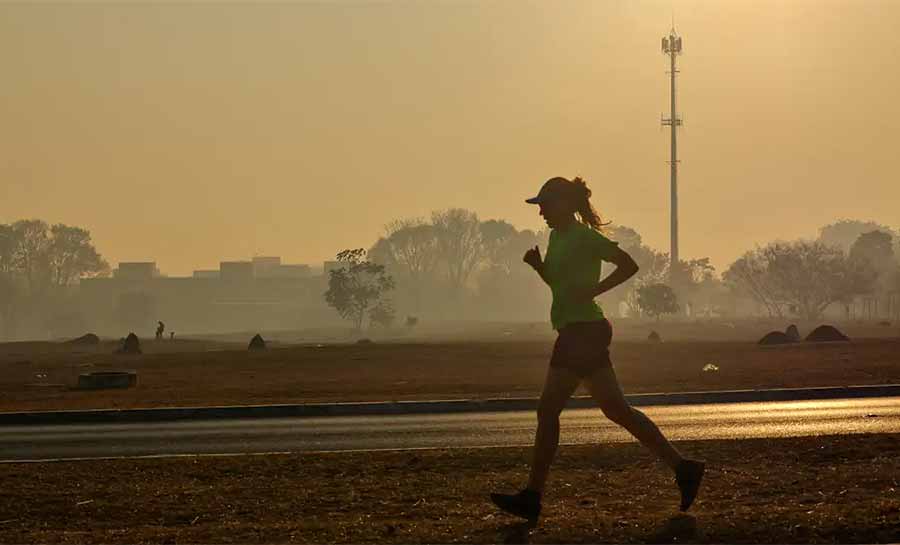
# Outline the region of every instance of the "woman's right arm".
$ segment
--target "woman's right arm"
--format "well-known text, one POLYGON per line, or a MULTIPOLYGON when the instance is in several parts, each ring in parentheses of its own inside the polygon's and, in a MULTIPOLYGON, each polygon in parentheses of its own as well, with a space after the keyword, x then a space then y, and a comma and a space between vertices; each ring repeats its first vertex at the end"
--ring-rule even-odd
POLYGON ((529 264, 539 275, 546 284, 549 285, 549 281, 545 274, 544 265, 538 246, 535 246, 534 248, 527 250, 523 258, 523 261, 529 264))

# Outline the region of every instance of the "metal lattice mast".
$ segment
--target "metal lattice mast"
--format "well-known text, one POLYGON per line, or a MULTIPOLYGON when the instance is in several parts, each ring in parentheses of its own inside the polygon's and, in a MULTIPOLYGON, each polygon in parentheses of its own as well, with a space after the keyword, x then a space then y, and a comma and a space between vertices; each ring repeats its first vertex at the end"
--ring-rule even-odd
POLYGON ((671 205, 670 220, 671 241, 670 252, 670 278, 676 271, 679 260, 678 227, 677 162, 677 127, 682 125, 682 119, 677 115, 676 106, 676 88, 675 83, 677 70, 676 65, 676 57, 682 53, 682 38, 678 36, 673 26, 669 36, 662 38, 662 51, 670 57, 670 116, 661 120, 662 126, 671 126, 671 151, 670 164, 671 192, 670 201, 671 205))

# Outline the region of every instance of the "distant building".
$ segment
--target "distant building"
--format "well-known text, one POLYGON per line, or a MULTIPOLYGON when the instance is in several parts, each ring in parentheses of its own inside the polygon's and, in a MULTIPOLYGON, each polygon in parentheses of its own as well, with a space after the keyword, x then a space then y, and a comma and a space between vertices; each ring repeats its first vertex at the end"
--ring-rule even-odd
POLYGON ((113 336, 133 330, 140 335, 151 335, 160 319, 180 332, 243 331, 293 328, 326 324, 341 324, 340 316, 325 302, 323 295, 327 288, 327 278, 315 273, 308 264, 283 264, 280 257, 258 257, 251 260, 221 262, 218 270, 196 270, 188 277, 168 277, 159 272, 155 262, 120 263, 113 276, 82 279, 77 288, 78 305, 85 321, 79 327, 113 336))
POLYGON ((252 262, 253 276, 257 278, 262 278, 275 276, 277 270, 281 265, 281 258, 272 256, 260 256, 252 258, 252 262))
POLYGON ((118 268, 113 271, 113 277, 125 281, 146 281, 161 276, 155 262, 120 262, 118 268))
POLYGON ((250 261, 229 261, 225 262, 220 262, 220 279, 224 281, 249 281, 253 279, 253 263, 250 261))
POLYGON ((272 271, 272 276, 279 278, 307 278, 312 276, 312 270, 310 266, 305 264, 283 264, 272 271))
POLYGON ((273 278, 306 278, 312 276, 312 271, 309 265, 303 264, 283 264, 280 257, 270 256, 272 257, 255 257, 252 259, 253 269, 253 276, 258 279, 273 278))

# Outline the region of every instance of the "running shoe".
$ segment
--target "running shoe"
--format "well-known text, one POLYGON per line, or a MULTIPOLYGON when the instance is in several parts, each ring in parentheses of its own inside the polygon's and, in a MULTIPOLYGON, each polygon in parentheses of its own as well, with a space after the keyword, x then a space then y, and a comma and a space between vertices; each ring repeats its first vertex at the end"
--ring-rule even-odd
POLYGON ((535 491, 525 489, 515 494, 508 494, 492 493, 491 498, 494 504, 502 510, 506 512, 530 521, 536 521, 540 515, 541 509, 541 494, 535 491))
POLYGON ((676 481, 681 493, 681 503, 680 507, 681 511, 687 511, 692 504, 697 495, 705 469, 705 463, 693 460, 683 460, 676 469, 676 481))

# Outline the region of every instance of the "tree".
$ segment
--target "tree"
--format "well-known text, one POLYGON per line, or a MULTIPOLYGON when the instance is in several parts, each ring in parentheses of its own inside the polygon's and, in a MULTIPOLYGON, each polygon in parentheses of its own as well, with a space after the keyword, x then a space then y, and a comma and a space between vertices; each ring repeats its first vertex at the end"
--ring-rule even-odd
POLYGON ((689 260, 679 260, 677 276, 684 283, 688 285, 696 285, 709 281, 715 277, 715 268, 711 265, 709 257, 689 260))
POLYGON ((434 227, 438 253, 445 266, 450 285, 458 291, 462 290, 466 285, 471 275, 481 263, 484 257, 480 224, 476 213, 467 210, 456 208, 432 213, 432 223, 434 227))
POLYGON ((654 283, 641 286, 637 290, 637 303, 644 313, 659 320, 662 314, 673 314, 679 311, 679 307, 674 290, 670 286, 660 283, 654 283))
POLYGON ((611 224, 605 227, 607 237, 619 243, 620 248, 629 253, 633 250, 643 247, 642 237, 635 229, 622 225, 611 224))
POLYGON ((875 231, 879 231, 891 233, 891 228, 872 221, 864 221, 843 219, 834 223, 824 226, 819 229, 819 235, 818 240, 824 244, 840 248, 845 254, 849 253, 850 249, 856 240, 864 233, 875 231))
POLYGON ((503 220, 489 220, 481 224, 485 257, 475 276, 475 283, 479 305, 478 318, 487 320, 530 319, 544 316, 550 294, 540 277, 522 259, 527 250, 537 245, 546 248, 546 241, 548 233, 544 231, 536 232, 527 229, 519 231, 503 220))
POLYGON ((776 317, 783 318, 787 302, 782 294, 777 289, 775 282, 768 274, 768 264, 759 250, 758 250, 747 252, 732 264, 723 274, 723 278, 726 284, 734 293, 746 295, 761 305, 765 307, 770 317, 776 317))
POLYGON ((28 294, 34 296, 42 293, 49 283, 49 250, 51 242, 49 235, 49 227, 47 223, 41 220, 19 220, 12 224, 12 228, 14 239, 13 261, 15 269, 24 277, 27 286, 28 294))
POLYGON ((9 336, 11 327, 13 308, 13 302, 16 294, 14 254, 15 250, 15 233, 10 225, 0 224, 0 324, 3 337, 9 336))
POLYGON ((51 284, 56 287, 61 287, 70 285, 80 278, 105 274, 109 272, 109 265, 100 255, 91 242, 90 232, 82 228, 56 224, 51 227, 51 234, 48 252, 49 275, 51 284))
POLYGON ((16 239, 16 233, 10 224, 0 224, 0 275, 11 277, 14 273, 15 269, 15 253, 17 244, 16 239))
POLYGON ((673 276, 670 272, 671 265, 668 253, 655 250, 640 243, 640 236, 631 228, 624 228, 631 246, 625 246, 619 241, 620 247, 632 256, 639 267, 638 273, 625 284, 622 299, 633 313, 642 311, 638 301, 638 290, 643 286, 666 283, 682 298, 707 300, 711 299, 713 291, 720 292, 720 283, 715 275, 715 270, 708 257, 689 260, 680 260, 673 276))
POLYGON ((846 301, 860 294, 870 293, 878 275, 870 264, 852 260, 846 257, 842 251, 819 242, 798 241, 793 243, 775 243, 763 248, 763 255, 768 264, 768 269, 777 288, 796 309, 800 315, 808 320, 817 320, 831 303, 846 301))
MULTIPOLYGON (((893 245, 893 238, 890 233, 882 231, 873 231, 862 234, 850 247, 849 259, 861 266, 869 265, 876 275, 873 292, 876 301, 881 300, 886 303, 885 308, 890 312, 892 305, 896 304, 891 293, 894 288, 893 284, 895 272, 897 268, 893 245)), ((845 301, 849 315, 849 305, 852 301, 845 301)), ((877 303, 875 307, 867 307, 877 312, 877 303)))
POLYGON ((108 274, 109 267, 92 244, 90 233, 86 230, 78 227, 56 224, 50 227, 47 222, 36 219, 16 221, 10 225, 0 224, 0 320, 3 324, 6 336, 11 336, 21 319, 44 331, 46 323, 58 321, 59 316, 72 313, 65 308, 70 295, 67 288, 82 277, 108 274))
POLYGON ((83 276, 95 276, 108 273, 109 266, 93 245, 89 231, 79 227, 56 224, 51 227, 43 220, 21 220, 0 230, 0 273, 19 275, 24 279, 29 295, 42 295, 52 288, 58 288, 71 285, 83 276))
POLYGON ((644 285, 665 282, 668 266, 668 255, 657 251, 643 244, 643 239, 638 231, 628 226, 612 224, 604 227, 604 234, 612 240, 618 243, 620 248, 631 256, 639 267, 637 274, 623 284, 620 288, 602 296, 603 303, 617 306, 623 301, 631 313, 639 314, 641 309, 638 303, 637 289, 644 285))
POLYGON ((849 257, 854 260, 863 260, 868 261, 881 277, 888 275, 896 266, 894 251, 892 241, 892 235, 883 231, 872 231, 863 234, 854 242, 849 251, 849 257))
POLYGON ((394 272, 399 272, 400 266, 396 261, 393 251, 389 242, 385 237, 380 237, 367 251, 368 258, 373 262, 385 266, 387 270, 394 272))
POLYGON ((435 276, 438 260, 437 243, 433 226, 420 219, 395 220, 386 226, 386 234, 377 241, 369 251, 368 256, 371 261, 385 266, 388 271, 397 276, 398 283, 404 286, 411 299, 411 306, 417 311, 421 309, 422 297, 428 286, 435 283, 435 276))
POLYGON ((867 261, 850 259, 837 247, 820 242, 796 241, 792 242, 775 242, 746 254, 731 266, 726 274, 726 280, 739 283, 762 302, 769 301, 782 317, 782 307, 794 308, 795 313, 808 320, 817 320, 829 305, 838 302, 846 302, 859 295, 871 292, 878 274, 867 261))
POLYGON ((409 219, 394 221, 386 227, 387 235, 385 240, 393 262, 402 267, 408 276, 418 282, 433 273, 438 260, 437 249, 437 242, 433 226, 420 219, 409 219))
POLYGON ((518 233, 514 226, 503 220, 489 220, 481 222, 479 226, 484 255, 485 259, 492 265, 502 268, 506 273, 512 268, 512 262, 509 250, 513 240, 517 237, 518 233))
POLYGON ((361 331, 363 322, 372 309, 383 303, 382 298, 386 292, 392 290, 395 286, 393 278, 385 272, 385 266, 366 260, 366 250, 360 248, 352 250, 345 250, 337 254, 337 260, 344 265, 340 268, 329 271, 329 288, 324 295, 327 303, 338 311, 342 317, 351 321, 357 331, 361 331))

